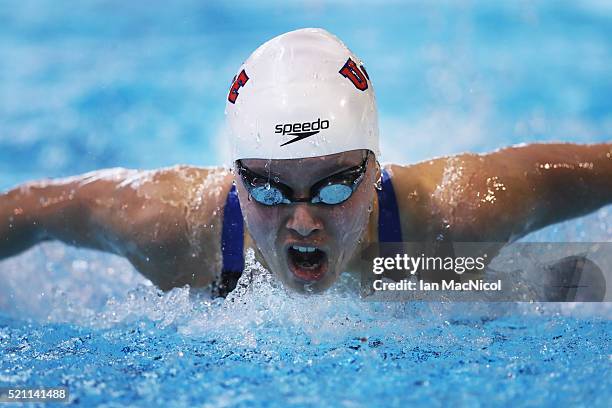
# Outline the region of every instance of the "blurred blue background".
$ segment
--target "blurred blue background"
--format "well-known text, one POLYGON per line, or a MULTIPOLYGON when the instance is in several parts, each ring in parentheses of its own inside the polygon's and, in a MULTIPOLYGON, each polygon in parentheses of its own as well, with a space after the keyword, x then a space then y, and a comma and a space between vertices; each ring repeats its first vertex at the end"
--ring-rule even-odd
POLYGON ((32 178, 63 176, 104 167, 118 166, 148 168, 175 164, 218 165, 227 162, 227 146, 223 129, 223 110, 230 81, 243 60, 261 43, 286 31, 311 26, 324 28, 340 37, 365 62, 377 92, 384 161, 405 163, 462 151, 483 152, 513 143, 556 140, 586 142, 612 141, 612 3, 605 1, 463 1, 459 2, 395 1, 355 1, 219 2, 183 0, 175 1, 16 1, 0 0, 0 190, 32 178))

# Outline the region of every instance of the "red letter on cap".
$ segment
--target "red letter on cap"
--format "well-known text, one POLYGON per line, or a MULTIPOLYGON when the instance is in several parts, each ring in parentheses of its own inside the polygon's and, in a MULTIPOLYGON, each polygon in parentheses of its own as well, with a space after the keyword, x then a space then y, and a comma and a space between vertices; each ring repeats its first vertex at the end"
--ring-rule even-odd
POLYGON ((339 72, 340 74, 349 79, 350 79, 357 89, 364 91, 368 88, 367 79, 367 75, 365 75, 350 57, 345 64, 339 72))
POLYGON ((242 70, 235 80, 234 80, 229 92, 228 97, 228 101, 234 104, 239 94, 238 91, 239 88, 245 85, 249 78, 245 72, 246 71, 242 70))

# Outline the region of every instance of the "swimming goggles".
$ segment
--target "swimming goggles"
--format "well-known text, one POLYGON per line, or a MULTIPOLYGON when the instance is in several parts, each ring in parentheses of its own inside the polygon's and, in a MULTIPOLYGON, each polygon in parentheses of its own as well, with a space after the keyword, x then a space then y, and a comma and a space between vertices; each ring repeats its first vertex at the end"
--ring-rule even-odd
POLYGON ((237 166, 238 172, 242 179, 244 184, 250 195, 256 202, 268 206, 274 206, 282 204, 289 204, 301 202, 307 202, 315 204, 337 205, 349 199, 364 178, 368 157, 367 154, 360 165, 345 170, 325 178, 313 185, 310 190, 310 197, 298 199, 293 197, 293 191, 290 187, 286 185, 255 173, 243 166, 240 160, 237 161, 237 166))

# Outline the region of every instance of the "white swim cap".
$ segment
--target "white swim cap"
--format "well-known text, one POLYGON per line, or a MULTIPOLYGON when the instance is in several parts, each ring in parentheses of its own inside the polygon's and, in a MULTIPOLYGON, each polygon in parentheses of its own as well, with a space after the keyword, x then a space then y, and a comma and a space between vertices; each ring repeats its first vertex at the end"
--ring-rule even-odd
POLYGON ((272 39, 256 49, 241 67, 233 81, 228 96, 225 113, 231 142, 233 160, 250 158, 271 159, 287 159, 313 157, 360 149, 369 149, 379 157, 379 136, 377 111, 374 90, 362 62, 336 37, 322 29, 307 28, 289 32, 272 39))

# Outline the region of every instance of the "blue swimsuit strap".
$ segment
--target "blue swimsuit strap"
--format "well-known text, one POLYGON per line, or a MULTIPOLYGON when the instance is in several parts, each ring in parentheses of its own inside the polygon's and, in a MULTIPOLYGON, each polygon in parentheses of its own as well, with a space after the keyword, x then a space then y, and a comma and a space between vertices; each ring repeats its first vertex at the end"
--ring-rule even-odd
POLYGON ((240 207, 238 195, 235 184, 232 186, 228 193, 223 213, 223 221, 221 242, 222 260, 221 280, 215 284, 213 288, 217 295, 224 297, 235 288, 244 268, 244 256, 243 252, 244 240, 244 233, 243 216, 240 207))
POLYGON ((379 205, 378 230, 378 239, 380 243, 389 242, 402 242, 402 237, 399 213, 396 197, 389 173, 384 169, 382 169, 382 186, 381 190, 377 190, 379 205))
MULTIPOLYGON (((216 283, 214 289, 217 295, 224 297, 235 288, 237 282, 241 275, 244 268, 244 256, 243 252, 244 234, 243 218, 235 185, 233 185, 228 193, 223 214, 223 223, 221 243, 222 257, 223 264, 220 281, 216 283)), ((382 173, 382 190, 377 190, 379 205, 378 230, 379 242, 402 242, 399 212, 394 189, 388 172, 383 168, 382 173)))

